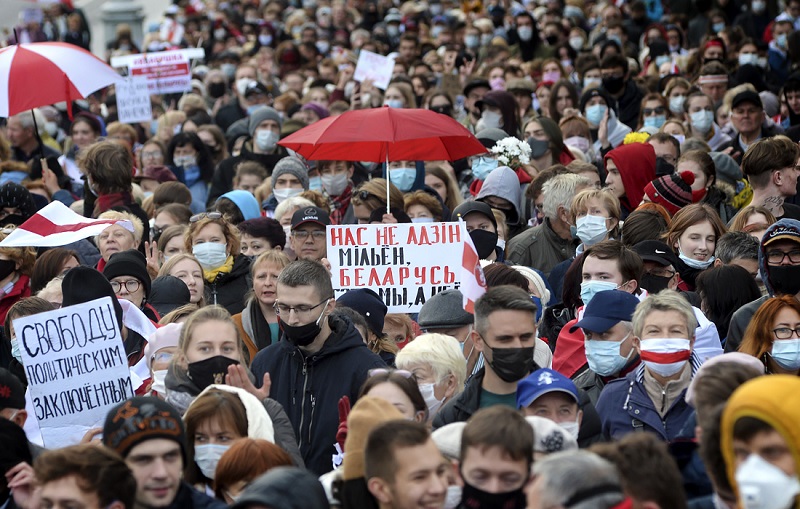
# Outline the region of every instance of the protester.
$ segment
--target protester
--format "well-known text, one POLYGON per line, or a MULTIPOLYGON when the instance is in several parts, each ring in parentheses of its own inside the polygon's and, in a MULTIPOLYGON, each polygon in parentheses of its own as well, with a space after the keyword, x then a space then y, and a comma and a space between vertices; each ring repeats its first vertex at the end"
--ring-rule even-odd
POLYGON ((215 494, 218 499, 223 500, 230 505, 240 498, 244 490, 263 474, 274 468, 283 466, 292 467, 292 458, 281 448, 267 440, 245 437, 237 440, 222 454, 217 464, 214 478, 215 494))
POLYGON ((459 290, 452 289, 438 293, 426 301, 419 314, 417 322, 423 331, 439 333, 453 337, 459 342, 459 346, 466 361, 466 371, 468 379, 477 373, 483 366, 483 353, 475 349, 472 339, 472 332, 474 325, 474 315, 466 311, 462 306, 463 296, 459 290))
MULTIPOLYGON (((190 303, 202 307, 206 304, 204 275, 203 268, 198 260, 192 254, 184 253, 177 253, 170 256, 169 260, 165 261, 158 273, 158 277, 169 276, 177 277, 186 285, 190 293, 190 303)), ((177 237, 183 244, 183 237, 177 237)))
MULTIPOLYGON (((31 273, 36 259, 35 251, 30 248, 19 248, 1 247, 0 252, 0 289, 3 293, 0 297, 0 323, 5 323, 7 313, 14 304, 31 295, 30 280, 31 273)), ((6 227, 0 233, 0 241, 6 238, 14 229, 6 227)))
POLYGON ((717 213, 710 206, 703 204, 691 204, 683 208, 673 217, 670 227, 665 236, 666 243, 671 246, 678 258, 677 263, 674 267, 677 271, 680 279, 677 284, 677 290, 694 290, 697 276, 712 265, 717 241, 726 231, 725 225, 721 221, 717 213))
POLYGON ((320 261, 327 256, 326 226, 331 224, 329 214, 321 208, 312 206, 299 209, 292 215, 290 242, 293 251, 299 259, 314 261, 320 261))

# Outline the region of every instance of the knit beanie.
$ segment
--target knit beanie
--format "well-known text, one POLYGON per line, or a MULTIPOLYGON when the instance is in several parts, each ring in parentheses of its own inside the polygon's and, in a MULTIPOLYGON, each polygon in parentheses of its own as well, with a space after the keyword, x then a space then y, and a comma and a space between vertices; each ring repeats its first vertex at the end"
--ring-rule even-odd
POLYGON ((222 195, 217 199, 226 198, 233 202, 237 207, 241 213, 244 220, 248 220, 261 217, 261 209, 258 202, 252 193, 244 190, 233 190, 222 195))
POLYGON ((363 478, 365 474, 364 465, 365 459, 364 455, 368 434, 381 423, 393 420, 404 420, 402 414, 390 403, 382 399, 368 396, 362 396, 350 411, 347 420, 348 433, 345 442, 345 454, 343 464, 343 480, 346 481, 354 479, 363 478))
POLYGON ((186 442, 185 431, 181 416, 176 409, 169 404, 156 397, 134 397, 112 408, 107 415, 103 428, 103 445, 115 451, 125 458, 132 448, 141 443, 153 439, 163 439, 175 441, 179 444, 184 461, 186 461, 186 442))
POLYGON ((456 289, 450 289, 436 294, 426 301, 419 313, 418 318, 418 323, 422 329, 456 328, 474 324, 474 315, 468 312, 463 309, 463 297, 461 292, 456 289))
POLYGON ((264 106, 255 110, 250 114, 248 128, 250 136, 254 136, 255 131, 260 123, 266 120, 273 120, 277 123, 279 127, 282 127, 282 119, 278 111, 273 108, 268 106, 264 106))
POLYGON ((282 175, 288 173, 293 175, 298 178, 304 190, 309 190, 309 180, 307 166, 299 159, 292 156, 286 156, 278 161, 274 166, 271 178, 272 178, 272 188, 274 189, 278 178, 282 175))
POLYGON ((118 301, 109 281, 105 276, 95 269, 83 266, 79 266, 69 270, 64 277, 62 284, 62 307, 88 302, 107 296, 111 298, 120 331, 123 324, 123 311, 121 306, 118 301))
POLYGON ((313 102, 309 102, 301 107, 301 111, 309 110, 314 112, 321 120, 330 116, 328 109, 321 105, 313 102))
POLYGON ((133 249, 112 254, 104 268, 103 275, 110 281, 114 278, 121 276, 130 276, 139 280, 144 287, 146 300, 150 295, 152 282, 147 271, 147 262, 145 257, 140 251, 133 249))
POLYGON ((716 169, 716 176, 719 181, 735 186, 736 186, 737 181, 744 179, 744 175, 740 167, 730 155, 720 152, 712 152, 709 154, 713 161, 716 169))
POLYGON ((650 199, 654 203, 664 206, 672 216, 676 213, 683 207, 693 203, 693 199, 691 185, 694 181, 694 174, 688 171, 684 171, 679 174, 673 174, 660 177, 648 183, 645 187, 645 193, 650 199))
POLYGON ((163 317, 165 315, 181 306, 189 304, 191 299, 191 294, 186 284, 178 278, 170 275, 166 275, 157 278, 152 281, 151 291, 148 299, 148 303, 155 308, 159 315, 163 317))

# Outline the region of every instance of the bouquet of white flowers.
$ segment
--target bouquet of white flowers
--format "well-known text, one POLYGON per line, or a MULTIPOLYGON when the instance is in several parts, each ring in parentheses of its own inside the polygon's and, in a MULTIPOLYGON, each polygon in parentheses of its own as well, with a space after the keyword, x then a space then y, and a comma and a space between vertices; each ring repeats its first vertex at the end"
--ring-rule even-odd
POLYGON ((528 143, 515 137, 507 137, 495 143, 497 144, 489 151, 497 155, 497 160, 503 165, 516 169, 522 165, 526 165, 530 163, 531 148, 528 143))

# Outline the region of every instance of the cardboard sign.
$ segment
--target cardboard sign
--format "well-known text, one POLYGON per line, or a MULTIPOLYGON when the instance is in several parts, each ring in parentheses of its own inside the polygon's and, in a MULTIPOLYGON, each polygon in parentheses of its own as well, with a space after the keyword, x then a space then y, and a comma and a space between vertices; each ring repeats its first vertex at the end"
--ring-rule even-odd
POLYGON ((365 50, 360 50, 358 59, 354 75, 354 79, 360 83, 367 79, 372 80, 374 85, 380 89, 385 90, 391 80, 395 63, 394 59, 365 50))
POLYGON ((332 281, 336 298, 351 289, 368 288, 377 292, 388 308, 388 313, 417 313, 428 299, 439 292, 460 286, 465 239, 468 235, 465 223, 461 222, 443 223, 380 224, 366 225, 327 226, 327 257, 331 265, 332 281))
POLYGON ((44 446, 51 449, 77 444, 88 430, 94 427, 101 427, 110 408, 134 395, 126 354, 111 299, 104 297, 93 301, 13 320, 14 329, 20 348, 33 410, 41 430, 44 446))
POLYGON ((118 116, 119 121, 123 123, 129 123, 148 122, 152 120, 152 110, 148 82, 147 78, 142 76, 129 77, 116 83, 115 88, 118 116))
POLYGON ((147 78, 150 95, 155 94, 179 93, 191 90, 191 73, 190 58, 203 58, 205 54, 204 49, 191 48, 182 50, 174 50, 132 55, 125 55, 112 58, 111 63, 113 67, 127 67, 129 76, 142 76, 147 78))

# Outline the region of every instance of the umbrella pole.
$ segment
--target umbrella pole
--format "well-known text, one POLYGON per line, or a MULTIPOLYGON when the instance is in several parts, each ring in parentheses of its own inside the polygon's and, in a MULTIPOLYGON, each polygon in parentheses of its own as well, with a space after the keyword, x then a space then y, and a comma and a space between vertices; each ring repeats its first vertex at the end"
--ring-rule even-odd
POLYGON ((39 133, 35 115, 34 113, 34 109, 31 109, 31 113, 33 121, 34 127, 34 132, 36 140, 39 142, 39 147, 40 159, 44 159, 43 141, 39 133))
POLYGON ((386 158, 386 199, 386 214, 390 214, 390 190, 389 167, 389 162, 388 151, 387 149, 386 158))

